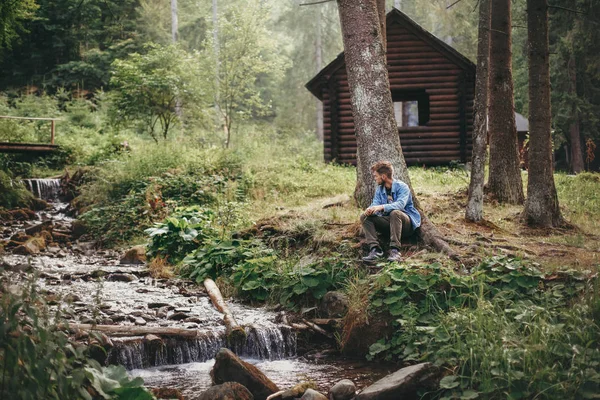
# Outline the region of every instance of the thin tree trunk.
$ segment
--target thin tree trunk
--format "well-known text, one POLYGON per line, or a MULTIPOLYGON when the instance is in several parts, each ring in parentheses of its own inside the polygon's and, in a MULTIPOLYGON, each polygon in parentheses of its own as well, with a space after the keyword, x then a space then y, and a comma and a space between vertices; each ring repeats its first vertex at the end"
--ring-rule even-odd
MULTIPOLYGON (((322 14, 321 7, 315 7, 317 15, 316 24, 316 40, 315 47, 316 69, 316 73, 320 72, 322 68, 322 14)), ((323 102, 317 98, 316 102, 317 106, 317 137, 320 141, 324 141, 324 131, 323 108, 323 102)))
POLYGON ((178 41, 178 13, 177 0, 171 0, 171 18, 172 24, 171 28, 172 34, 172 42, 175 43, 178 41))
MULTIPOLYGON (((411 186, 407 168, 403 155, 394 115, 382 37, 381 27, 376 4, 373 0, 337 0, 343 36, 345 60, 352 106, 357 144, 357 186, 355 192, 355 198, 359 206, 363 208, 369 205, 375 192, 375 183, 371 174, 370 168, 375 162, 385 160, 393 164, 396 177, 411 186)), ((442 240, 434 225, 423 214, 421 231, 422 239, 437 250, 446 252, 451 255, 455 255, 452 249, 442 240)), ((419 209, 418 201, 412 191, 415 204, 419 209)))
MULTIPOLYGON (((576 104, 572 104, 571 115, 572 120, 569 129, 569 134, 571 154, 571 169, 573 173, 577 174, 584 171, 584 166, 583 153, 581 141, 580 126, 579 115, 576 104)), ((577 93, 577 77, 575 56, 571 55, 568 64, 568 70, 570 79, 569 92, 572 97, 576 97, 577 93)))
POLYGON ((555 227, 563 223, 554 181, 552 158, 551 117, 550 74, 549 63, 548 20, 548 0, 527 0, 528 38, 529 62, 529 95, 530 123, 528 183, 527 190, 527 199, 525 204, 524 219, 529 226, 555 227))
POLYGON ((512 57, 511 42, 511 0, 492 0, 490 44, 490 91, 489 95, 490 163, 489 189, 492 195, 501 203, 522 204, 524 199, 523 188, 519 164, 519 153, 516 126, 514 112, 514 92, 511 61, 512 57))
POLYGON ((490 0, 479 0, 479 6, 478 47, 476 80, 474 114, 474 126, 473 145, 471 165, 471 176, 469 188, 469 194, 465 217, 468 221, 477 222, 483 219, 483 199, 485 167, 487 152, 487 130, 489 74, 488 68, 489 64, 490 38, 489 32, 490 24, 490 0))

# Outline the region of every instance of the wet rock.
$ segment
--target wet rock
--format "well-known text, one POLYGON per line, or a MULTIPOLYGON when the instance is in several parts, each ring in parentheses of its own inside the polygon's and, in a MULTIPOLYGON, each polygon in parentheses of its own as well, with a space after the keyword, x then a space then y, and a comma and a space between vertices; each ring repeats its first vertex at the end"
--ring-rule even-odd
POLYGON ((189 317, 185 319, 184 322, 191 323, 201 324, 205 322, 201 318, 195 317, 189 317))
POLYGON ((312 382, 304 382, 296 385, 292 388, 279 393, 275 400, 291 400, 299 398, 309 389, 316 389, 316 385, 312 382))
POLYGON ((88 317, 84 317, 80 318, 80 323, 83 324, 95 324, 96 322, 96 320, 88 317))
POLYGON ((190 317, 185 313, 181 312, 176 312, 168 317, 169 320, 176 320, 174 321, 184 320, 190 317))
POLYGON ((167 318, 168 314, 169 308, 167 305, 166 307, 162 307, 156 311, 156 317, 159 318, 167 318))
POLYGON ((128 250, 123 256, 120 261, 120 264, 144 264, 146 261, 145 246, 139 245, 140 246, 135 246, 128 250))
POLYGON ((144 338, 145 341, 148 342, 158 342, 162 343, 162 339, 158 336, 151 334, 147 334, 144 338))
POLYGON ((348 379, 344 379, 335 384, 330 390, 329 393, 330 400, 350 400, 354 398, 356 391, 356 386, 352 381, 348 379))
POLYGON ((79 220, 74 220, 71 225, 71 234, 74 239, 77 239, 84 235, 87 231, 87 227, 85 223, 83 221, 79 220))
POLYGON ((51 209, 52 207, 48 202, 42 199, 34 197, 30 201, 32 209, 36 211, 39 211, 51 209))
POLYGON ((210 388, 206 391, 201 394, 198 400, 250 400, 257 399, 253 395, 247 388, 240 384, 236 382, 227 382, 222 384, 214 386, 210 388))
POLYGON ((278 391, 278 387, 256 367, 242 360, 228 349, 221 348, 216 356, 214 366, 210 373, 214 385, 232 381, 237 382, 245 386, 252 394, 256 400, 264 400, 270 395, 278 391))
POLYGON ((341 317, 345 315, 348 309, 348 299, 346 295, 340 292, 334 291, 330 291, 325 294, 322 299, 319 308, 321 314, 327 317, 341 317))
POLYGON ((32 265, 27 263, 20 263, 13 266, 9 264, 6 263, 2 265, 8 270, 15 272, 19 272, 26 273, 31 271, 34 269, 32 265))
POLYGON ((53 240, 57 243, 65 244, 70 242, 71 238, 69 234, 66 232, 60 232, 55 230, 52 233, 53 240))
POLYGON ((68 294, 64 297, 64 301, 68 303, 72 303, 79 302, 81 301, 80 295, 79 297, 77 294, 68 294))
POLYGON ((112 321, 116 323, 124 321, 128 318, 127 317, 123 315, 112 315, 110 318, 112 321))
POLYGON ((10 216, 10 219, 21 221, 32 220, 36 219, 36 215, 34 211, 31 210, 26 208, 10 210, 8 212, 10 216))
POLYGON ((111 320, 113 319, 108 318, 104 318, 103 320, 102 318, 101 324, 104 325, 112 325, 115 323, 111 320))
POLYGON ((302 395, 301 400, 327 400, 327 397, 313 389, 307 389, 303 396, 302 395))
POLYGON ((120 282, 131 282, 137 280, 136 276, 132 274, 122 273, 112 273, 114 274, 110 274, 107 278, 107 281, 120 282))
POLYGON ((34 255, 38 254, 45 249, 45 242, 43 238, 37 237, 33 237, 26 242, 21 245, 16 247, 11 251, 15 254, 26 255, 34 255))
POLYGON ((133 320, 134 324, 140 326, 145 326, 147 323, 147 321, 140 317, 138 317, 133 320))
POLYGON ((10 241, 17 243, 24 243, 30 239, 31 239, 32 236, 23 232, 18 232, 16 233, 10 237, 10 241))
POLYGON ((152 302, 147 304, 149 309, 161 308, 169 305, 168 303, 156 302, 152 302))
POLYGON ((171 399, 184 400, 184 398, 178 389, 170 388, 152 388, 151 390, 154 395, 157 399, 171 399))
POLYGON ((28 227, 24 229, 25 234, 32 236, 43 231, 51 231, 53 227, 52 221, 46 221, 39 224, 36 224, 28 227))
POLYGON ((61 249, 58 247, 49 246, 46 250, 50 253, 52 254, 56 254, 60 252, 61 249))
POLYGON ((381 379, 365 389, 354 399, 359 400, 385 400, 405 399, 407 400, 418 399, 421 397, 417 394, 417 390, 427 388, 436 388, 439 381, 440 375, 439 369, 430 363, 422 363, 408 367, 403 368, 381 379))

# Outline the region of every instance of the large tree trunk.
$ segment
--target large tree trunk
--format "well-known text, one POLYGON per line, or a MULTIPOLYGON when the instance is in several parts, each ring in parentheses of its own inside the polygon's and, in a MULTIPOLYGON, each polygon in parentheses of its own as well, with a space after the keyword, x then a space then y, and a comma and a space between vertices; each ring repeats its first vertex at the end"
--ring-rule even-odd
MULTIPOLYGON (((365 208, 370 204, 375 192, 375 184, 370 169, 375 162, 386 160, 393 164, 396 177, 411 186, 405 161, 403 155, 394 115, 380 24, 377 7, 375 0, 337 0, 342 30, 345 55, 345 60, 350 91, 357 144, 357 185, 354 197, 360 207, 365 208)), ((437 250, 456 255, 441 238, 435 227, 424 215, 421 230, 422 239, 437 250)), ((413 190, 414 205, 419 206, 413 190)))
MULTIPOLYGON (((571 117, 572 119, 569 130, 569 135, 571 154, 571 171, 576 174, 584 171, 584 164, 582 147, 581 142, 579 115, 576 104, 572 104, 571 117)), ((569 93, 573 98, 577 96, 577 77, 575 56, 572 54, 569 60, 568 65, 569 79, 570 77, 569 93)))
POLYGON ((490 0, 479 0, 478 48, 476 79, 474 114, 474 128, 472 158, 471 177, 469 188, 469 195, 466 209, 465 218, 470 221, 477 222, 483 219, 483 199, 485 166, 487 154, 487 122, 489 75, 488 68, 489 64, 490 38, 489 32, 490 24, 490 0))
POLYGON ((529 126, 529 158, 527 197, 524 213, 524 219, 529 226, 536 226, 551 227, 560 225, 562 221, 554 180, 552 158, 550 81, 548 28, 548 0, 527 0, 528 38, 529 62, 529 107, 530 111, 529 126))
POLYGON ((490 91, 489 95, 490 163, 489 190, 500 203, 520 204, 524 201, 523 188, 519 165, 519 153, 514 112, 514 92, 511 62, 512 57, 511 44, 511 0, 492 0, 490 44, 490 91))

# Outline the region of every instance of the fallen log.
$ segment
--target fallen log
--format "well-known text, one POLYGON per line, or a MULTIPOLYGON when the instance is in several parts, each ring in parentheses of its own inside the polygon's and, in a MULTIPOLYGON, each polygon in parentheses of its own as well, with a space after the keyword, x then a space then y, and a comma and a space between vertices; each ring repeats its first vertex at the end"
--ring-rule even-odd
POLYGON ((196 338, 202 336, 203 332, 195 330, 174 328, 162 327, 133 326, 111 325, 74 324, 73 324, 68 324, 69 330, 74 331, 80 330, 88 332, 93 331, 101 332, 114 337, 137 336, 144 336, 150 334, 161 336, 176 336, 190 338, 196 338))
POLYGON ((333 338, 333 335, 323 329, 317 325, 308 321, 304 319, 302 319, 302 322, 312 330, 327 337, 331 339, 333 338))
POLYGON ((223 319, 226 329, 226 335, 229 340, 234 340, 238 338, 245 338, 246 334, 243 328, 239 326, 225 302, 217 285, 212 279, 208 278, 204 282, 207 293, 216 309, 224 315, 223 319))

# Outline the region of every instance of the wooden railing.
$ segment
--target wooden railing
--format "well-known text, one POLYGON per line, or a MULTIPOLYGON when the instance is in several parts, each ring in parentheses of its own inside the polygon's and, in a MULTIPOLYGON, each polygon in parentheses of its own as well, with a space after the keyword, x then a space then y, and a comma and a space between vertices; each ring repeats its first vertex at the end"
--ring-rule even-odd
POLYGON ((51 121, 51 145, 54 145, 55 137, 55 121, 60 121, 63 119, 57 118, 49 118, 27 117, 5 116, 0 116, 0 119, 7 119, 28 120, 36 120, 47 121, 51 121))

